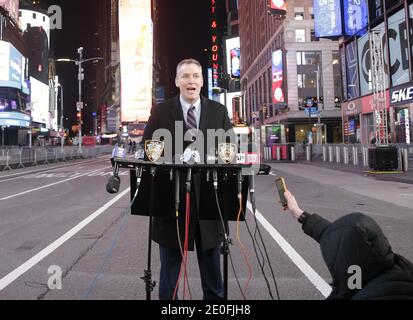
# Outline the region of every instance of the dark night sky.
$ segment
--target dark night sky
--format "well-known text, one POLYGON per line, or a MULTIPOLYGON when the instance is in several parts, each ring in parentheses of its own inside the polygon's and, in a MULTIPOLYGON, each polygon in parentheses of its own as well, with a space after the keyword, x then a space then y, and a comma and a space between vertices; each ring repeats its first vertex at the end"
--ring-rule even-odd
MULTIPOLYGON (((163 73, 163 81, 170 83, 171 92, 166 93, 167 97, 175 95, 177 91, 174 85, 175 67, 180 60, 191 57, 199 60, 204 67, 204 77, 208 64, 209 53, 204 51, 210 47, 210 35, 209 31, 210 21, 210 0, 161 0, 159 4, 160 23, 159 28, 159 41, 154 45, 159 46, 160 57, 163 73)), ((99 0, 50 0, 45 6, 54 4, 61 6, 63 14, 63 29, 51 31, 52 49, 57 58, 65 57, 74 59, 78 57, 77 50, 80 46, 84 47, 84 58, 99 56, 99 52, 94 49, 97 45, 97 40, 94 34, 98 29, 98 19, 96 7, 99 0)), ((77 69, 74 63, 58 63, 57 72, 64 87, 65 116, 70 118, 70 123, 66 121, 65 126, 71 125, 75 118, 75 105, 78 96, 77 79, 77 69)), ((91 120, 88 126, 88 119, 91 119, 92 108, 87 86, 87 81, 84 81, 82 99, 90 104, 84 111, 85 126, 90 128, 91 120)), ((85 68, 85 78, 90 79, 95 76, 92 64, 85 68)), ((206 95, 206 89, 202 94, 206 95)))

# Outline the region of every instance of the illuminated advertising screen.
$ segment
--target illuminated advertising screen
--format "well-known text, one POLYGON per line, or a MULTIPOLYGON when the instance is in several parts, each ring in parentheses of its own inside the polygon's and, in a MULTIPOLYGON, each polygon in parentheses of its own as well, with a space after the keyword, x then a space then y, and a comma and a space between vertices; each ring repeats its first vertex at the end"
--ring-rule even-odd
POLYGON ((226 41, 226 50, 227 70, 227 74, 228 74, 233 78, 240 78, 240 57, 241 59, 240 52, 240 39, 241 38, 237 37, 236 38, 228 39, 226 41))
POLYGON ((31 90, 31 102, 32 104, 31 115, 34 122, 45 124, 47 128, 50 128, 49 113, 49 86, 34 78, 30 76, 31 90))
POLYGON ((18 21, 19 9, 19 0, 0 0, 0 6, 6 9, 9 13, 13 20, 17 22, 18 21))
POLYGON ((0 126, 5 126, 26 127, 26 128, 30 127, 30 125, 31 117, 23 113, 15 112, 0 112, 0 126))
POLYGON ((359 78, 357 58, 357 50, 356 41, 348 43, 346 47, 346 59, 347 91, 347 98, 352 99, 357 98, 360 94, 360 89, 359 78))
POLYGON ((283 84, 283 55, 282 50, 278 50, 272 53, 272 100, 273 104, 282 103, 286 100, 284 99, 283 84))
POLYGON ((365 32, 368 22, 368 15, 367 0, 343 0, 344 25, 345 34, 350 36, 358 34, 365 32))
POLYGON ((281 15, 285 15, 286 13, 286 0, 268 0, 269 2, 270 13, 281 15))
POLYGON ((11 87, 21 89, 22 85, 23 65, 23 57, 17 49, 13 47, 10 43, 4 41, 0 41, 0 87, 11 87))
POLYGON ((153 47, 153 30, 151 16, 151 0, 119 0, 119 30, 121 73, 121 117, 123 122, 147 121, 149 117, 152 104, 152 85, 153 47))
POLYGON ((315 30, 315 37, 333 37, 342 35, 343 31, 342 25, 341 4, 341 0, 314 0, 313 3, 314 18, 315 30))

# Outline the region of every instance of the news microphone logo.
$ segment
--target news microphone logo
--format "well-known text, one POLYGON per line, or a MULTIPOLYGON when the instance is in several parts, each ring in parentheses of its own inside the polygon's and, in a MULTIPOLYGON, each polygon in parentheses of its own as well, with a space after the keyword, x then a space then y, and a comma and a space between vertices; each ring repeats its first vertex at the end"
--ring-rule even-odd
POLYGON ((164 142, 156 140, 149 140, 145 141, 145 152, 148 158, 151 162, 155 162, 159 160, 162 155, 163 154, 165 145, 164 142))

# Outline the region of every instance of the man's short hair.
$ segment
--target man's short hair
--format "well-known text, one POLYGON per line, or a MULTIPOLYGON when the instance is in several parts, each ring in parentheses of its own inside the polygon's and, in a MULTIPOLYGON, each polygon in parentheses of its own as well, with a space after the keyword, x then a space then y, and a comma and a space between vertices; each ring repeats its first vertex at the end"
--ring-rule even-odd
POLYGON ((202 71, 202 66, 198 60, 194 59, 190 58, 192 59, 185 59, 178 63, 176 71, 176 75, 177 74, 179 73, 179 69, 180 69, 182 65, 187 64, 194 64, 200 67, 202 71))

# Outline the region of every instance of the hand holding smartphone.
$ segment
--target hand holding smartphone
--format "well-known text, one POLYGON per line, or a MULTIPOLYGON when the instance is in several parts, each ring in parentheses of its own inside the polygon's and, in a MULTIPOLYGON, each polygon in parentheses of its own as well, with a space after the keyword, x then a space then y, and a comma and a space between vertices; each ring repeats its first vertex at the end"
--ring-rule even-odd
POLYGON ((280 177, 276 179, 276 185, 282 205, 284 209, 288 209, 288 204, 287 199, 286 199, 284 194, 287 189, 286 186, 285 181, 283 177, 280 177))

